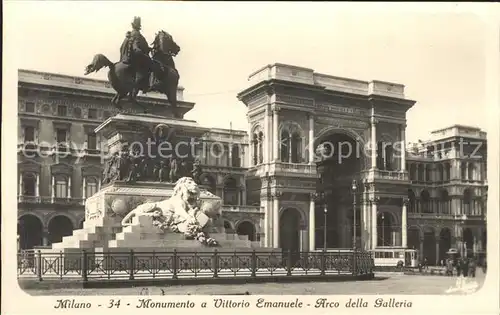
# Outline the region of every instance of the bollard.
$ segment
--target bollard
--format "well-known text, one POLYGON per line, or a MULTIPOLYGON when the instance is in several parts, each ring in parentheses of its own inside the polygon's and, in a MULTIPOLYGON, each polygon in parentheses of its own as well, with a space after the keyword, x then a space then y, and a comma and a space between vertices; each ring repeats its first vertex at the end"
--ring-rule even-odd
POLYGON ((218 277, 218 253, 217 249, 214 250, 213 263, 213 268, 214 272, 213 277, 216 278, 218 277))
POLYGON ((177 266, 178 262, 177 253, 176 249, 173 250, 172 267, 172 271, 173 275, 172 277, 173 279, 177 279, 178 278, 177 274, 178 268, 177 266))
POLYGON ((254 278, 256 277, 257 263, 257 258, 255 248, 252 252, 251 261, 251 277, 254 278))
POLYGON ((81 268, 82 279, 84 283, 88 282, 88 256, 86 250, 83 250, 82 253, 82 270, 81 268))
POLYGON ((37 272, 38 280, 40 281, 44 280, 42 278, 42 255, 40 250, 38 250, 37 253, 37 258, 36 256, 37 262, 37 272))
POLYGON ((135 271, 134 262, 134 251, 132 250, 130 250, 129 257, 129 280, 134 280, 134 269, 135 271))

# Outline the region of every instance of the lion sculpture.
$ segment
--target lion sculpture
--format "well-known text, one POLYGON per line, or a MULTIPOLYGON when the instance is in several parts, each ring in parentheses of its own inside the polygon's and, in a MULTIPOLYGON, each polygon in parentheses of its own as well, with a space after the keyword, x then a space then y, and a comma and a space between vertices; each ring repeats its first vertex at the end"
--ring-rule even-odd
MULTIPOLYGON (((183 177, 177 181, 173 191, 173 195, 168 199, 157 202, 150 202, 142 204, 131 211, 122 219, 122 226, 130 225, 134 216, 152 216, 157 223, 156 225, 163 229, 169 229, 175 232, 183 233, 194 238, 200 237, 201 229, 207 225, 211 221, 218 219, 221 215, 221 203, 220 199, 201 201, 200 196, 201 191, 198 186, 192 178, 188 177, 183 177)), ((205 235, 203 239, 208 239, 205 235)))

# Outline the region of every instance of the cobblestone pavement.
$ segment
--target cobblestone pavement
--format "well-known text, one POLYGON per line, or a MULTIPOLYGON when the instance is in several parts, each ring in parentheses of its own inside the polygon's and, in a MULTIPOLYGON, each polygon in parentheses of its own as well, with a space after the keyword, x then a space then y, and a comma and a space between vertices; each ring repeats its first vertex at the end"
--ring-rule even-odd
MULTIPOLYGON (((252 295, 297 295, 360 294, 444 294, 450 287, 455 287, 458 278, 454 277, 409 275, 379 273, 374 280, 366 281, 338 282, 279 283, 224 285, 211 285, 167 286, 147 287, 148 295, 162 295, 162 289, 165 295, 182 295, 186 294, 199 295, 236 295, 248 293, 252 295)), ((26 292, 32 295, 128 295, 138 295, 145 292, 146 288, 139 287, 135 288, 73 289, 38 290, 27 290, 26 292)), ((476 281, 481 287, 485 277, 480 271, 475 279, 470 277, 469 281, 476 281)), ((462 292, 454 292, 455 295, 462 292)))

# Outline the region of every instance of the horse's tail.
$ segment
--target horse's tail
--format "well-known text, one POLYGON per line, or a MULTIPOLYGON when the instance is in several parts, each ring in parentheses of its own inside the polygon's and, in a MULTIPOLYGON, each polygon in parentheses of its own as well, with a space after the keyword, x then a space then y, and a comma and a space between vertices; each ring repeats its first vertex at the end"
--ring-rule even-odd
POLYGON ((102 54, 96 54, 93 59, 91 63, 85 68, 85 72, 84 75, 87 75, 93 72, 97 72, 104 67, 109 67, 111 71, 111 69, 115 66, 114 65, 107 57, 102 54))

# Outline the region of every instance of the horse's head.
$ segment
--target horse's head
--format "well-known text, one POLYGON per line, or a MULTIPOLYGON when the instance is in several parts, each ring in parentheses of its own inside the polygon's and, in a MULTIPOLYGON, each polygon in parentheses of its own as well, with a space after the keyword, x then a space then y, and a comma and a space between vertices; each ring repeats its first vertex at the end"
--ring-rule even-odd
POLYGON ((174 41, 172 36, 168 33, 162 30, 156 34, 155 39, 153 43, 153 49, 159 52, 160 52, 174 56, 175 56, 179 53, 180 49, 180 48, 175 41, 174 41))

